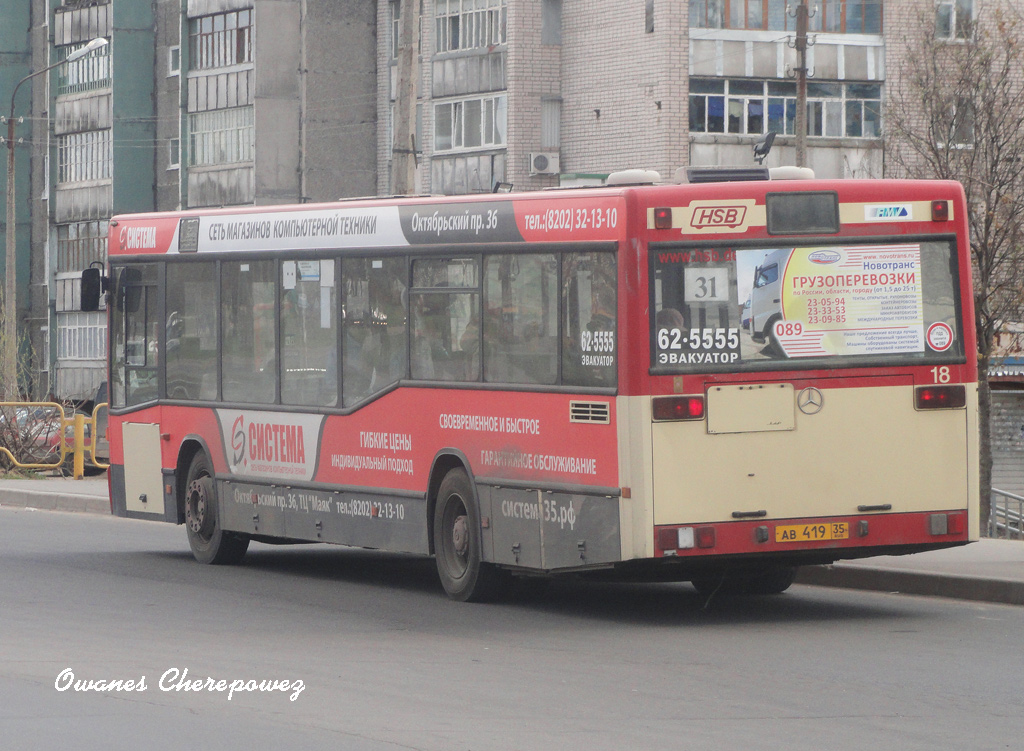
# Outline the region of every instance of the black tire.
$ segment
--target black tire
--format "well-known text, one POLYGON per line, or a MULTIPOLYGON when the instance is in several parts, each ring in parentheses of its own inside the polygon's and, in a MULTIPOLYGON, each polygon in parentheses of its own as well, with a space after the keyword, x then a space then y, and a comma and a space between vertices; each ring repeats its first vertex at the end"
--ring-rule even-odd
POLYGON ((723 595, 736 595, 744 593, 744 581, 742 577, 734 573, 726 571, 718 571, 705 574, 691 579, 691 584, 699 594, 707 598, 723 595))
POLYGON ((706 597, 717 595, 733 596, 740 595, 771 595, 780 594, 790 587, 795 580, 796 568, 792 566, 773 565, 757 571, 746 570, 713 572, 692 579, 691 584, 702 595, 706 597))
POLYGON ((247 550, 249 543, 249 536, 222 531, 219 521, 219 511, 216 487, 210 462, 204 453, 200 452, 193 458, 187 474, 185 494, 185 524, 190 547, 196 560, 205 564, 234 564, 240 562, 247 550))
POLYGON ((509 577, 507 573, 482 560, 482 547, 480 517, 473 486, 464 470, 455 468, 446 474, 439 489, 433 520, 435 558, 440 581, 449 598, 462 602, 492 600, 504 591, 509 577))
POLYGON ((771 566, 763 571, 752 575, 747 579, 745 590, 748 594, 759 595, 770 595, 781 594, 791 586, 795 579, 797 568, 792 566, 771 566))

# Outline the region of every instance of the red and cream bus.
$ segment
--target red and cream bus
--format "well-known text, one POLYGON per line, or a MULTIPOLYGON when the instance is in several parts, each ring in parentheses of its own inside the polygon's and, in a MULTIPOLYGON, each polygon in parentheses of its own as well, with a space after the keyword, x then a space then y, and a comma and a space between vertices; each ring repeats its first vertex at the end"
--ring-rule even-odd
POLYGON ((906 553, 966 543, 979 535, 976 358, 965 202, 960 186, 945 182, 760 179, 451 197, 425 197, 120 216, 112 220, 109 248, 111 498, 114 515, 184 524, 194 556, 204 563, 236 563, 251 542, 314 542, 433 555, 447 595, 462 600, 491 597, 513 576, 592 572, 632 578, 690 581, 700 590, 783 591, 798 566, 873 555, 906 553))

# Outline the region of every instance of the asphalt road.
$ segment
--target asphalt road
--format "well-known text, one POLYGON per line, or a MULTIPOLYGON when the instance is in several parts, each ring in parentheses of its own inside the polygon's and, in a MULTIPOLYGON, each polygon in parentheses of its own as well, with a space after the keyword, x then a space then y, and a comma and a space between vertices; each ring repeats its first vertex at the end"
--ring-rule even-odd
POLYGON ((193 563, 181 527, 98 516, 0 509, 0 738, 5 749, 321 749, 537 750, 716 749, 1018 749, 1024 694, 1020 689, 1024 608, 797 585, 780 597, 704 601, 687 585, 617 585, 568 581, 494 605, 462 605, 444 599, 430 560, 324 547, 252 547, 245 565, 227 569, 193 563), (134 681, 133 691, 78 691, 88 681, 134 681), (252 691, 249 681, 278 682, 275 691, 252 691))

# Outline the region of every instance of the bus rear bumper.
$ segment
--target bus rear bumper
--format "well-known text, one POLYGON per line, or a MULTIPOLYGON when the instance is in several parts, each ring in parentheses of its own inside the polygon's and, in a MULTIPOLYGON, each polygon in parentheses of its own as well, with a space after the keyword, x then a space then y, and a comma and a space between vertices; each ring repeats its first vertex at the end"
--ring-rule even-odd
POLYGON ((655 558, 701 558, 725 556, 767 556, 825 562, 884 554, 890 555, 942 548, 969 542, 969 515, 966 508, 908 513, 846 516, 840 517, 729 521, 692 525, 663 525, 654 528, 655 558))

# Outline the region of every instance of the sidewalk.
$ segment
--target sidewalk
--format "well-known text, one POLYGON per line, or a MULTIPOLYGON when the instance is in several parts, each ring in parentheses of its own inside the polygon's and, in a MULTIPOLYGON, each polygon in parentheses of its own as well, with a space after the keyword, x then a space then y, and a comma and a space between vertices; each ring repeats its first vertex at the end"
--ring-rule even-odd
POLYGON ((964 546, 901 556, 882 556, 800 569, 797 583, 945 597, 1019 605, 1024 605, 1024 540, 983 539, 964 546))
MULTIPOLYGON (((883 556, 801 569, 796 582, 803 584, 947 597, 960 599, 1024 605, 1024 541, 983 539, 970 545, 904 556, 883 556)), ((47 477, 36 479, 0 479, 0 506, 28 507, 46 510, 110 514, 110 507, 106 474, 77 481, 69 478, 47 477)))
POLYGON ((45 510, 110 514, 110 506, 107 474, 101 475, 80 480, 57 476, 45 476, 33 479, 0 479, 0 506, 28 507, 45 510))

